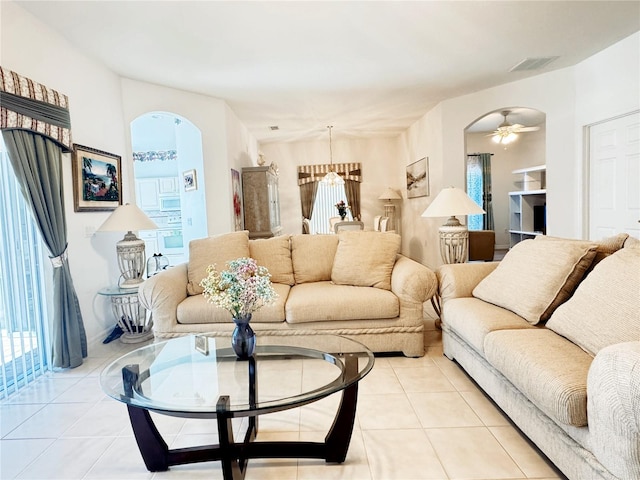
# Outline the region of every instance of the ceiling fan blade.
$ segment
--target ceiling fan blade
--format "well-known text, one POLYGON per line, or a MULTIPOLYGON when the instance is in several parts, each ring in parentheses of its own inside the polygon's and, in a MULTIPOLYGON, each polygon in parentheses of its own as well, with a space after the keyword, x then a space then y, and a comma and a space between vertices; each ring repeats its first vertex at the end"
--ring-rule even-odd
POLYGON ((533 126, 531 127, 523 127, 518 129, 517 131, 522 132, 538 131, 541 128, 537 126, 533 126))

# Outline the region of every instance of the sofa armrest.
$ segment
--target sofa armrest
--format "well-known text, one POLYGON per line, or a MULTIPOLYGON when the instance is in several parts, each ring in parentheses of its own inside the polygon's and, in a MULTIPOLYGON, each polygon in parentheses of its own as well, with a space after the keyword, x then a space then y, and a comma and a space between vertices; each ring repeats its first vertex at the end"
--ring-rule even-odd
POLYGON ((439 294, 442 304, 450 299, 462 297, 471 297, 474 288, 488 275, 498 266, 499 262, 484 262, 480 263, 467 263, 442 265, 436 272, 439 288, 439 294))
POLYGON ((437 290, 437 281, 435 273, 425 266, 409 258, 402 255, 398 255, 396 262, 392 271, 391 280, 391 291, 400 299, 401 303, 418 304, 421 312, 423 303, 433 297, 437 290))
POLYGON ((184 263, 168 269, 144 281, 138 292, 140 302, 152 315, 154 332, 169 332, 173 330, 172 326, 177 324, 177 307, 181 302, 187 298, 187 285, 188 281, 187 268, 187 264, 184 263))
POLYGON ((587 409, 589 430, 592 438, 593 452, 601 463, 618 478, 640 478, 640 340, 612 345, 601 350, 594 359, 589 370, 587 381, 587 409))

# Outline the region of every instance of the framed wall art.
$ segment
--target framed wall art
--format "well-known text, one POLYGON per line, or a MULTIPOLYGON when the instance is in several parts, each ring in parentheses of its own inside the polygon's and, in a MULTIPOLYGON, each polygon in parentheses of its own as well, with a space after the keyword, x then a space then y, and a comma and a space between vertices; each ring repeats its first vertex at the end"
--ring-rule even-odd
POLYGON ((120 156, 85 146, 74 144, 72 169, 74 200, 74 208, 75 212, 88 211, 112 211, 122 204, 121 167, 121 160, 120 156))
POLYGON ((420 197, 429 195, 429 182, 428 157, 425 157, 407 166, 406 174, 407 192, 407 198, 413 198, 420 197))
POLYGON ((184 172, 183 173, 183 183, 185 192, 197 190, 197 181, 195 168, 184 172))
POLYGON ((232 187, 232 199, 233 211, 234 223, 235 231, 239 231, 243 229, 242 222, 242 196, 240 180, 240 174, 236 169, 231 169, 232 187))

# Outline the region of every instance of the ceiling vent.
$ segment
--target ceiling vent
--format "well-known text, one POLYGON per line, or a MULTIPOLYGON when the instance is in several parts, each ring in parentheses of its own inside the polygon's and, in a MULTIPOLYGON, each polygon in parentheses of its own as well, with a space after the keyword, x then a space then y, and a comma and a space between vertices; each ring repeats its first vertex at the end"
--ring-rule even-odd
POLYGON ((537 70, 547 66, 549 64, 559 58, 559 56, 552 56, 548 57, 544 57, 526 58, 513 67, 508 71, 512 72, 525 71, 537 70))
POLYGON ((275 125, 276 126, 269 126, 269 129, 272 131, 277 131, 279 130, 279 126, 275 125))

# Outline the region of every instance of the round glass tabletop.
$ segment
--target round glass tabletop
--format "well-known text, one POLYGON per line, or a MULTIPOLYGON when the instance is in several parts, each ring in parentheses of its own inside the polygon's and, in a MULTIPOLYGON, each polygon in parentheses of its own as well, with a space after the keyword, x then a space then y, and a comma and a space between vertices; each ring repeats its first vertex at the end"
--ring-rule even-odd
POLYGON ((121 357, 105 368, 100 379, 103 390, 111 397, 129 405, 170 415, 203 418, 216 417, 216 407, 221 396, 229 396, 229 402, 224 412, 231 416, 250 416, 292 408, 312 402, 344 389, 363 378, 373 368, 374 354, 364 345, 344 337, 331 335, 285 336, 258 335, 255 356, 248 360, 238 360, 230 345, 230 336, 194 335, 177 338, 139 348, 121 357))

